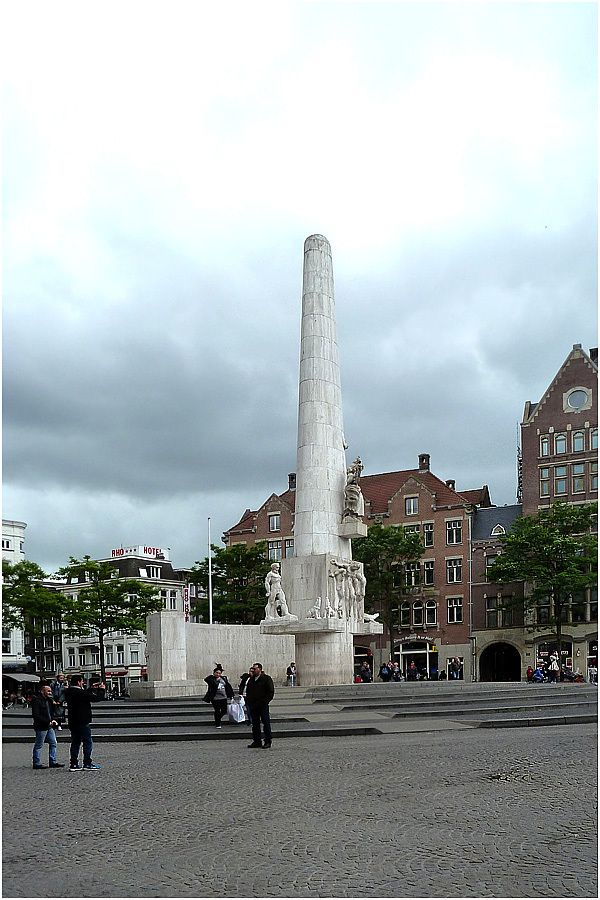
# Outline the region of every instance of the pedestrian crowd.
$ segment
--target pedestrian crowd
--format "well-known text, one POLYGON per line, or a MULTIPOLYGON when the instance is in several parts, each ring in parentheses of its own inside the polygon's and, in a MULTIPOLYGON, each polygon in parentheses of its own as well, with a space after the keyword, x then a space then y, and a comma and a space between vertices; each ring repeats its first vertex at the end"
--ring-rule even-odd
MULTIPOLYGON (((560 666, 558 652, 554 651, 547 660, 540 659, 536 663, 536 667, 528 666, 526 673, 526 679, 528 683, 549 683, 570 682, 583 683, 585 679, 583 675, 579 670, 573 671, 573 667, 565 665, 560 666)), ((588 680, 593 683, 592 678, 588 668, 588 680)))

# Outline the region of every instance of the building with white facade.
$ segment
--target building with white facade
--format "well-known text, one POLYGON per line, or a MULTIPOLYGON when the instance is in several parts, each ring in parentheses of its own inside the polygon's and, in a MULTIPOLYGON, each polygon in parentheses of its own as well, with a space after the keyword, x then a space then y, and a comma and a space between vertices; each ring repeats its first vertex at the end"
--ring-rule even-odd
MULTIPOLYGON (((27 661, 24 651, 24 632, 20 629, 2 629, 2 671, 7 674, 25 672, 27 661)), ((25 560, 25 535, 26 523, 16 520, 2 519, 2 559, 14 565, 25 560)))
MULTIPOLYGON (((189 570, 174 568, 170 559, 170 548, 161 548, 149 545, 134 545, 114 547, 107 556, 99 561, 113 563, 119 579, 135 579, 153 584, 159 590, 165 610, 179 611, 183 617, 186 613, 188 590, 187 581, 189 570)), ((146 679, 146 635, 142 630, 131 633, 116 631, 105 635, 104 646, 107 690, 128 691, 129 685, 146 679)), ((81 671, 87 678, 100 673, 100 651, 97 632, 91 631, 74 637, 63 637, 63 658, 65 675, 81 671)), ((76 597, 78 592, 85 583, 74 578, 63 583, 60 588, 65 594, 76 597)))

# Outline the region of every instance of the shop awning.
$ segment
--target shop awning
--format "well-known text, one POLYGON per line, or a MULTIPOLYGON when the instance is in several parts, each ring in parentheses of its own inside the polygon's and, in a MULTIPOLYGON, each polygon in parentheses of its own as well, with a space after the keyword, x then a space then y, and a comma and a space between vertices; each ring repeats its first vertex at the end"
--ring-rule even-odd
POLYGON ((20 682, 34 682, 36 683, 40 681, 39 676, 27 673, 11 673, 3 671, 2 676, 20 682))

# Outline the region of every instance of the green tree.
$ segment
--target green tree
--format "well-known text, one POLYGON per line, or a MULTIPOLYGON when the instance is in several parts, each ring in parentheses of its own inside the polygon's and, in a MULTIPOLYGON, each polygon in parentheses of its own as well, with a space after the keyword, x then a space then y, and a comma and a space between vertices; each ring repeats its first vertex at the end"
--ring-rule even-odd
POLYGON ((3 628, 25 628, 34 632, 33 621, 40 619, 61 618, 63 603, 63 595, 46 587, 42 582, 49 577, 34 561, 24 560, 13 564, 3 560, 2 569, 3 582, 2 603, 3 628))
POLYGON ((573 598, 586 589, 597 584, 597 535, 594 531, 597 521, 597 504, 570 505, 563 503, 556 503, 535 515, 521 517, 515 520, 509 533, 500 537, 501 551, 489 570, 487 579, 498 584, 521 581, 526 582, 525 598, 514 602, 523 605, 525 611, 536 608, 541 601, 549 602, 550 611, 548 624, 554 629, 559 657, 562 665, 562 626, 566 619, 567 610, 573 598))
MULTIPOLYGON (((235 544, 224 549, 211 544, 213 555, 211 560, 212 580, 213 620, 223 624, 258 624, 264 615, 266 601, 264 583, 269 567, 265 541, 253 545, 235 544)), ((201 561, 196 561, 188 580, 208 595, 208 557, 201 561)), ((194 614, 202 616, 204 622, 208 621, 208 599, 199 599, 192 610, 194 614)))
POLYGON ((114 631, 128 631, 145 630, 146 616, 163 608, 158 588, 135 579, 119 579, 117 570, 111 562, 100 562, 85 556, 81 560, 71 557, 69 565, 60 569, 58 574, 72 578, 85 578, 85 581, 77 582, 77 598, 71 599, 67 594, 64 598, 62 613, 64 629, 72 635, 89 629, 97 630, 102 681, 105 682, 104 640, 107 634, 114 631))
POLYGON ((390 526, 374 525, 369 528, 367 536, 353 541, 353 554, 355 559, 363 563, 365 576, 367 580, 365 603, 368 612, 377 611, 387 633, 391 653, 394 645, 394 640, 399 631, 399 610, 402 599, 415 592, 407 587, 405 579, 405 566, 419 560, 425 550, 418 533, 406 532, 402 526, 390 526))

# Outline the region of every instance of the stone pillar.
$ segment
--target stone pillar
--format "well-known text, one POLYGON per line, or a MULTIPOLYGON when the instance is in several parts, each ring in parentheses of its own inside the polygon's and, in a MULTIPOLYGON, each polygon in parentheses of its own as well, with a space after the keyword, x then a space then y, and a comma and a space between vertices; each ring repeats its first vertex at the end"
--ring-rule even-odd
POLYGON ((187 675, 187 661, 185 627, 184 615, 179 611, 169 611, 163 610, 152 614, 147 617, 147 648, 148 680, 154 682, 186 680, 187 675))
POLYGON ((332 258, 329 242, 322 235, 312 235, 305 240, 304 249, 297 458, 294 533, 295 556, 302 557, 329 553, 351 559, 351 542, 339 535, 342 517, 346 471, 343 431, 341 385, 336 329, 332 258))

